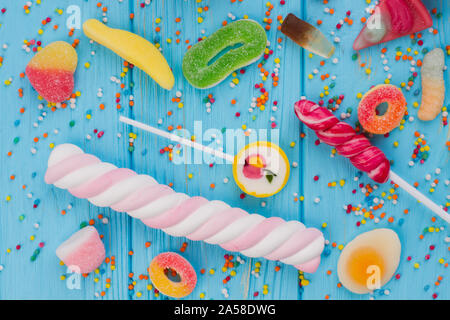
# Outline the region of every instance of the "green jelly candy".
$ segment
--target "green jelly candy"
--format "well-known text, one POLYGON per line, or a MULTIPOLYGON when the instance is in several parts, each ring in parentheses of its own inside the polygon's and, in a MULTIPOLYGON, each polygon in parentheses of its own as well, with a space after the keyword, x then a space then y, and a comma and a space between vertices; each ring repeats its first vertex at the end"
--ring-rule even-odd
POLYGON ((267 42, 267 36, 263 27, 255 21, 249 20, 238 20, 220 29, 204 40, 198 43, 188 50, 183 59, 182 66, 182 70, 185 77, 190 84, 197 88, 204 89, 212 87, 223 81, 229 75, 234 71, 244 67, 256 61, 263 55, 267 42))

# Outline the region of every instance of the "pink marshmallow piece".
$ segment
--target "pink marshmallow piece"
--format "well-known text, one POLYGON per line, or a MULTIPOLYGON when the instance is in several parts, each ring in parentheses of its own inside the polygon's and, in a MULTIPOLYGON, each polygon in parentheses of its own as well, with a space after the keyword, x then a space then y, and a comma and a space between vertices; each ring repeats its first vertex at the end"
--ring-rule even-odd
POLYGON ((72 236, 61 244, 56 250, 56 254, 61 261, 72 271, 76 273, 86 274, 91 272, 98 268, 101 265, 105 258, 105 248, 96 229, 92 226, 86 226, 72 235, 72 236))

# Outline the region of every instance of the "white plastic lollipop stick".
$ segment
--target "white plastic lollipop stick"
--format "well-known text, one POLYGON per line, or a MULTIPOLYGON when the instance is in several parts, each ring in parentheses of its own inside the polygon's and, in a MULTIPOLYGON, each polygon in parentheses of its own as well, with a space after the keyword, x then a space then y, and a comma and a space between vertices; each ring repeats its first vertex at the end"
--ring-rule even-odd
MULTIPOLYGON (((122 116, 118 119, 122 122, 141 129, 155 134, 173 141, 199 150, 234 163, 235 159, 234 155, 227 154, 203 145, 159 129, 129 118, 122 116)), ((416 189, 391 170, 390 173, 390 179, 412 196, 448 223, 450 223, 450 214, 446 212, 439 206, 416 189)))
POLYGON ((283 158, 286 164, 284 175, 289 176, 289 163, 285 154, 278 146, 272 147, 272 142, 263 141, 259 141, 251 143, 245 147, 235 156, 205 146, 201 144, 168 132, 128 118, 121 115, 119 119, 122 122, 151 133, 155 134, 173 141, 213 155, 232 163, 233 167, 233 176, 238 186, 246 193, 258 197, 268 197, 277 193, 285 186, 287 180, 281 177, 280 180, 284 183, 274 184, 280 188, 274 188, 271 193, 263 192, 252 186, 253 189, 247 189, 243 183, 239 181, 239 178, 237 172, 243 169, 239 166, 247 166, 246 157, 252 148, 260 148, 270 150, 275 153, 280 159, 275 158, 272 162, 268 157, 265 157, 266 161, 263 173, 266 177, 269 184, 272 183, 273 176, 279 176, 279 161, 283 158), (272 179, 267 178, 270 174, 272 179))
POLYGON ((182 137, 167 132, 140 122, 131 119, 120 115, 119 121, 152 133, 168 139, 175 142, 182 144, 207 153, 211 154, 215 156, 226 160, 234 164, 235 157, 234 156, 211 148, 182 137))
POLYGON ((448 213, 435 203, 428 198, 415 188, 408 183, 395 173, 391 169, 390 174, 390 178, 393 182, 399 186, 412 196, 448 223, 450 223, 450 214, 448 213))

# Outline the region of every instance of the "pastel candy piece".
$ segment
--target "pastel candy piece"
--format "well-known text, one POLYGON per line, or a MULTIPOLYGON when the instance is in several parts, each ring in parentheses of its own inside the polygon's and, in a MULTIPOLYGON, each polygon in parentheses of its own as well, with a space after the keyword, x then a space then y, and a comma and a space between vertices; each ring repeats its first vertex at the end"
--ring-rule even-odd
POLYGON ((72 236, 61 244, 56 250, 56 254, 61 261, 72 271, 78 273, 86 274, 91 272, 98 268, 101 265, 105 258, 105 248, 96 229, 91 226, 86 226, 72 235, 72 236))
POLYGON ((237 154, 233 166, 233 176, 238 186, 246 193, 258 198, 269 197, 281 191, 288 181, 290 172, 290 166, 288 158, 282 149, 273 143, 264 141, 258 141, 248 145, 237 154))
POLYGON ((426 8, 420 0, 381 0, 374 10, 374 14, 370 17, 355 41, 353 45, 354 50, 359 50, 381 43, 389 41, 424 30, 432 26, 432 19, 430 14, 426 8))
MULTIPOLYGON (((62 144, 53 148, 49 158, 45 181, 73 193, 80 197, 85 197, 95 205, 108 206, 115 210, 124 211, 134 218, 141 219, 143 223, 152 228, 160 229, 173 236, 182 236, 192 240, 201 240, 207 243, 221 246, 227 250, 236 250, 249 257, 262 257, 283 262, 313 273, 319 265, 320 256, 324 248, 324 237, 319 230, 306 227, 298 221, 286 221, 280 218, 266 218, 257 214, 251 214, 239 208, 233 208, 221 201, 209 201, 201 197, 191 197, 182 193, 177 193, 167 186, 158 184, 151 176, 137 175, 127 169, 122 169, 84 153, 79 147, 69 144, 62 144)), ((289 161, 281 156, 282 151, 277 146, 264 142, 255 149, 251 146, 246 150, 264 159, 255 163, 259 169, 262 164, 273 172, 277 172, 280 178, 273 177, 274 189, 280 187, 288 176, 287 172, 283 172, 272 159, 273 156, 289 169, 289 161)), ((258 171, 251 170, 242 176, 249 178, 257 178, 256 183, 251 185, 261 186, 265 193, 268 189, 258 171)))
POLYGON ((263 54, 267 44, 267 36, 265 31, 261 25, 254 21, 250 20, 239 20, 229 24, 198 43, 188 50, 183 59, 182 66, 183 73, 188 82, 196 88, 204 89, 212 87, 216 85, 222 81, 235 70, 246 66, 258 60, 263 54), (227 48, 229 51, 221 55, 227 48))
POLYGON ((154 45, 144 38, 128 31, 110 28, 99 21, 94 19, 90 19, 83 23, 83 30, 86 36, 111 50, 124 59, 142 70, 157 82, 163 88, 169 90, 173 88, 175 80, 171 69, 164 57, 154 45))
POLYGON ((162 214, 154 218, 145 219, 142 220, 144 224, 153 228, 164 229, 175 225, 178 221, 186 219, 188 216, 204 205, 209 201, 201 197, 193 197, 181 203, 179 206, 171 208, 162 214))
POLYGON ((52 103, 59 103, 68 99, 72 93, 74 88, 74 73, 76 69, 78 58, 75 50, 69 43, 62 41, 57 41, 48 45, 39 51, 29 62, 26 68, 25 72, 31 84, 41 97, 52 103))
POLYGON ((436 48, 425 55, 421 69, 422 83, 422 100, 420 108, 418 112, 418 119, 425 121, 430 121, 436 118, 437 115, 441 112, 445 98, 445 85, 443 72, 445 65, 445 58, 443 50, 440 48, 436 48))
POLYGON ((335 47, 327 39, 319 30, 310 24, 298 18, 294 14, 290 13, 286 17, 283 21, 281 28, 281 32, 287 36, 296 43, 307 50, 321 56, 325 58, 329 58, 333 55, 335 51, 335 47))
POLYGON ((379 134, 385 134, 396 128, 400 123, 406 111, 407 102, 401 90, 395 86, 388 84, 382 84, 374 87, 367 92, 360 101, 358 108, 358 119, 364 129, 370 133, 379 134), (383 103, 387 105, 387 108, 382 116, 377 114, 377 107, 383 103))
POLYGON ((195 271, 191 264, 184 258, 178 254, 173 252, 166 252, 158 255, 151 261, 149 268, 149 275, 154 286, 162 293, 170 297, 177 298, 182 298, 190 294, 195 289, 197 281, 197 276, 195 271), (174 281, 169 278, 172 275, 167 273, 172 271, 175 272, 175 276, 178 276, 180 281, 174 281))

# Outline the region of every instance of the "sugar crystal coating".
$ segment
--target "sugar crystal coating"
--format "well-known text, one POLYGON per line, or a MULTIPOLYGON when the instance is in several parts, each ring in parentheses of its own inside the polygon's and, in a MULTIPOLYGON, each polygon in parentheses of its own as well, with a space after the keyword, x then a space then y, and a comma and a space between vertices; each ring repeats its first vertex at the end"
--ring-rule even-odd
POLYGON ((74 79, 73 74, 76 68, 78 59, 75 49, 69 44, 63 41, 57 41, 48 45, 37 53, 30 61, 26 68, 26 74, 31 84, 41 97, 52 103, 59 103, 68 99, 72 93, 74 88, 74 79))
POLYGON ((195 288, 197 281, 197 276, 193 267, 187 260, 177 253, 171 252, 167 252, 157 255, 150 264, 149 271, 150 277, 154 285, 159 291, 168 296, 176 298, 181 298, 190 294, 195 288), (167 273, 171 271, 175 272, 180 277, 180 282, 172 281, 167 273))
POLYGON ((418 114, 419 120, 428 121, 435 119, 440 112, 444 104, 445 96, 445 84, 443 71, 445 66, 445 58, 443 50, 440 48, 436 48, 425 55, 423 62, 423 65, 421 70, 422 80, 422 101, 418 114))
POLYGON ((406 100, 401 90, 395 86, 388 84, 383 84, 374 87, 364 95, 358 107, 358 118, 363 128, 371 133, 378 134, 385 134, 398 127, 406 111, 406 100), (387 110, 383 115, 379 115, 376 113, 377 107, 383 103, 387 104, 387 110))
POLYGON ((239 20, 228 25, 220 29, 188 50, 183 59, 182 67, 185 78, 195 87, 202 89, 212 87, 224 80, 230 74, 237 69, 244 67, 254 62, 262 56, 266 47, 267 41, 267 37, 265 31, 257 22, 250 20, 239 20), (227 49, 231 50, 221 55, 227 49), (215 61, 214 57, 219 57, 215 61))

